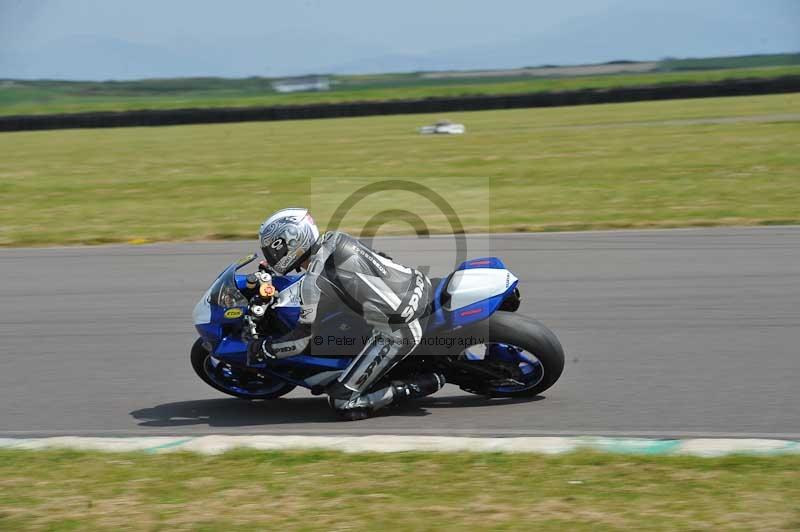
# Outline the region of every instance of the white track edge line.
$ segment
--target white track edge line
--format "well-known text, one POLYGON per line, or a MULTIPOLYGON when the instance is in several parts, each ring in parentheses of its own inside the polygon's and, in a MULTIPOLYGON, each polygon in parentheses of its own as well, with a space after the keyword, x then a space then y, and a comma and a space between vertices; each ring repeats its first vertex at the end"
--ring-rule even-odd
POLYGON ((247 435, 243 436, 210 435, 193 437, 149 436, 145 437, 85 437, 63 436, 43 438, 0 438, 0 449, 22 449, 27 450, 60 449, 112 452, 136 451, 154 453, 185 451, 207 454, 217 454, 239 448, 267 451, 308 450, 325 450, 347 452, 495 452, 519 452, 559 454, 577 450, 591 450, 618 453, 657 455, 686 455, 710 457, 734 454, 769 455, 800 454, 800 441, 753 438, 701 438, 679 439, 619 438, 592 436, 572 437, 524 437, 496 438, 437 436, 390 436, 384 435, 350 436, 247 435))

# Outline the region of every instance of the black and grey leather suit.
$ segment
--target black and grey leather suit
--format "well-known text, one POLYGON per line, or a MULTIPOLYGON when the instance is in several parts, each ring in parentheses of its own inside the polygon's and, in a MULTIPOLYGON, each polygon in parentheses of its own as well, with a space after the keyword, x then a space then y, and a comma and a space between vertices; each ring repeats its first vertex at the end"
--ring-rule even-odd
MULTIPOLYGON (((335 406, 343 408, 363 406, 357 400, 399 361, 412 352, 421 340, 424 318, 432 296, 430 281, 422 272, 397 264, 375 252, 351 236, 341 232, 330 232, 323 235, 319 248, 312 257, 300 287, 301 312, 299 324, 291 333, 264 346, 266 350, 278 356, 301 353, 309 345, 321 300, 325 298, 328 305, 332 299, 361 316, 372 328, 372 336, 355 359, 327 389, 332 398, 339 401, 335 406)), ((373 397, 373 403, 380 400, 373 397)))

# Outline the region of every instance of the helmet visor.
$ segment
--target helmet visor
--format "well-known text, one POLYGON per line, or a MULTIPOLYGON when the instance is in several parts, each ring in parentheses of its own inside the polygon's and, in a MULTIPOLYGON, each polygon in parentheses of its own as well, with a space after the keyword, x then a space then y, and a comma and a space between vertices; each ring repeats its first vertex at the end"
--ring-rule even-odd
POLYGON ((277 238, 268 245, 262 246, 262 252, 266 261, 271 267, 275 268, 279 261, 285 257, 288 251, 288 246, 283 238, 277 238))

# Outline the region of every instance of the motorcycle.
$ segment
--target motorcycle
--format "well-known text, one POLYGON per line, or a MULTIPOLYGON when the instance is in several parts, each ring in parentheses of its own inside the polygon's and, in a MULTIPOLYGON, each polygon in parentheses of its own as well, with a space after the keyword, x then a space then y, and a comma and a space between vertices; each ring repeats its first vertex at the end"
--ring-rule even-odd
MULTIPOLYGON (((401 379, 435 371, 445 376, 446 381, 470 393, 491 397, 531 397, 540 394, 555 384, 563 371, 564 351, 556 335, 540 322, 516 313, 520 305, 519 281, 498 258, 489 257, 465 261, 447 277, 430 280, 435 288, 421 340, 414 352, 392 368, 386 379, 401 379)), ((313 337, 307 352, 271 359, 261 367, 247 366, 247 340, 255 335, 279 337, 293 328, 300 316, 300 283, 304 274, 279 276, 259 271, 259 285, 267 287, 250 296, 255 274, 238 273, 257 257, 250 255, 226 268, 201 298, 193 312, 194 324, 200 336, 191 348, 191 364, 198 376, 210 386, 224 393, 243 399, 277 399, 299 386, 317 395, 348 366, 371 334, 371 328, 358 316, 341 308, 319 309, 313 337)), ((374 390, 386 384, 385 380, 374 384, 374 390)))

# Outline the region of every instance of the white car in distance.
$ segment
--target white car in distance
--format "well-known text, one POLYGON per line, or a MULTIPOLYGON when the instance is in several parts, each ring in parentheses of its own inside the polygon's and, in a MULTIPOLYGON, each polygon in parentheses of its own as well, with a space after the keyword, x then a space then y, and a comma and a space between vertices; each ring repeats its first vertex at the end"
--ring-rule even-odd
POLYGON ((447 120, 441 120, 432 125, 427 125, 419 128, 419 134, 464 134, 466 130, 463 124, 454 123, 447 120))

